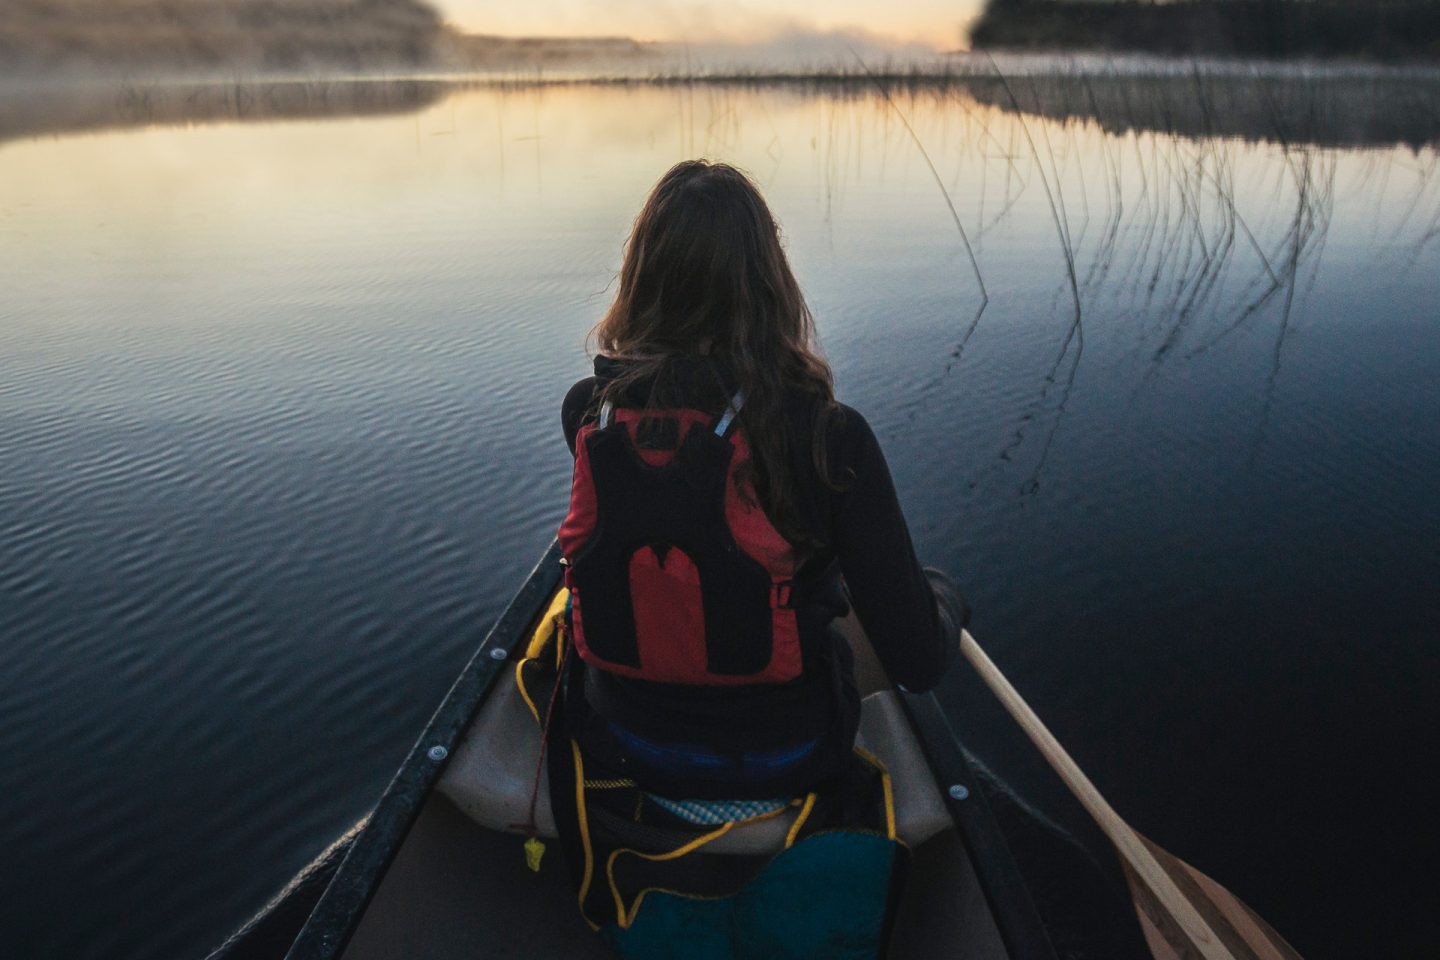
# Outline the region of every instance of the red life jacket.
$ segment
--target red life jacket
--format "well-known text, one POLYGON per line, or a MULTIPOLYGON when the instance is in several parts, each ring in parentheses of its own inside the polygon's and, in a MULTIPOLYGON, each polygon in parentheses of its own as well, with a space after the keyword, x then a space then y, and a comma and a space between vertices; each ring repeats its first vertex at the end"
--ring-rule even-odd
POLYGON ((577 651, 588 665, 620 675, 658 682, 715 686, 788 682, 801 675, 802 659, 796 612, 794 552, 750 494, 742 497, 735 478, 752 456, 737 419, 739 394, 720 418, 695 409, 643 410, 602 408, 598 422, 579 430, 569 512, 558 533, 572 600, 572 629, 577 651))

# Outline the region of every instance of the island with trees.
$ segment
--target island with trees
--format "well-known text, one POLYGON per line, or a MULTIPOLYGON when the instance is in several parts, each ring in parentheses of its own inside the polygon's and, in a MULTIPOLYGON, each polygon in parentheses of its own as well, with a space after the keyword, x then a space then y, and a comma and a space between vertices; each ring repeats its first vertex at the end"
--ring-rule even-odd
POLYGON ((1165 55, 1207 55, 1276 58, 1351 58, 1440 61, 1440 3, 1435 0, 990 0, 972 30, 971 45, 981 49, 1052 49, 1144 52, 1165 55))

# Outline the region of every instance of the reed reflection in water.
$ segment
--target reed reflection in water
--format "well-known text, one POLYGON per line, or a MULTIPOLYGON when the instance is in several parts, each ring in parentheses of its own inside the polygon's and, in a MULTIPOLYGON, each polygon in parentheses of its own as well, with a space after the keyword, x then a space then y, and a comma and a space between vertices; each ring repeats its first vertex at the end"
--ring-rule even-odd
MULTIPOLYGON (((11 854, 0 921, 19 956, 170 957, 203 953, 365 810, 559 518, 570 471, 555 419, 562 391, 585 370, 582 337, 603 309, 629 221, 658 173, 683 156, 723 157, 752 171, 776 208, 846 401, 866 412, 884 442, 922 555, 961 574, 998 660, 1128 819, 1235 890, 1311 956, 1414 953, 1435 934, 1423 904, 1427 799, 1410 783, 1416 732, 1435 728, 1439 501, 1429 479, 1440 465, 1439 330, 1434 322, 1440 228, 1433 78, 1331 109, 1314 87, 1262 76, 1254 98, 1236 92, 1245 78, 997 75, 982 64, 971 77, 763 83, 324 85, 105 88, 74 100, 50 90, 0 94, 0 632, 5 636, 0 841, 11 854), (1339 863, 1366 880, 1363 909, 1331 910, 1324 879, 1339 863)), ((1048 781, 964 677, 955 678, 972 749, 1023 801, 1079 835, 1048 781)))

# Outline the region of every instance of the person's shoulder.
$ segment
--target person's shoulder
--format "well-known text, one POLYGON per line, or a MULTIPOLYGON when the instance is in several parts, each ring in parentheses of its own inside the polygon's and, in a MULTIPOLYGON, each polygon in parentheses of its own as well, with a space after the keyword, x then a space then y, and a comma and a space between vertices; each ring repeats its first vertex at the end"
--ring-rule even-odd
POLYGON ((826 426, 826 443, 832 468, 837 476, 852 479, 875 475, 880 471, 888 470, 879 441, 866 417, 858 409, 837 401, 831 408, 826 426))
POLYGON ((598 378, 591 376, 577 381, 568 391, 562 403, 561 416, 562 432, 573 453, 576 437, 583 422, 592 407, 598 378))
POLYGON ((868 422, 862 413, 850 405, 836 400, 832 406, 831 419, 833 424, 838 428, 849 430, 859 429, 869 431, 869 426, 868 422))
POLYGON ((588 376, 576 381, 568 390, 562 404, 562 410, 567 414, 575 410, 582 410, 592 402, 596 390, 597 380, 596 376, 588 376))
POLYGON ((859 444, 867 444, 875 442, 872 428, 863 414, 852 406, 838 401, 830 403, 826 415, 825 425, 830 443, 850 447, 859 444))
POLYGON ((795 386, 788 386, 784 392, 782 405, 784 410, 797 426, 801 426, 807 432, 812 429, 823 428, 831 440, 870 433, 870 427, 864 416, 856 409, 825 394, 795 386))
MULTIPOLYGON (((796 389, 789 392, 784 406, 791 419, 792 428, 801 437, 823 436, 828 460, 843 469, 851 469, 869 463, 879 451, 878 441, 868 421, 862 413, 849 405, 818 394, 796 389)), ((808 448, 808 442, 800 446, 808 448)))

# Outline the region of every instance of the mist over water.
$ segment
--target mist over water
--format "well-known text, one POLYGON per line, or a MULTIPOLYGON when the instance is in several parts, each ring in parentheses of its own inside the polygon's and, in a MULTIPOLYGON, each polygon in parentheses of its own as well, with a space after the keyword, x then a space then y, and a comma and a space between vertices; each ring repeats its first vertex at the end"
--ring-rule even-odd
MULTIPOLYGON (((1086 75, 1009 71, 964 82, 495 86, 442 81, 147 85, 0 100, 0 704, 1 944, 22 957, 170 958, 202 955, 371 806, 452 679, 559 524, 570 474, 557 411, 567 386, 587 372, 583 336, 605 307, 628 225, 653 181, 675 160, 702 155, 736 162, 755 175, 779 217, 844 400, 864 412, 882 439, 922 557, 955 572, 976 608, 975 633, 1127 820, 1243 897, 1309 957, 1424 956, 1440 932, 1429 902, 1435 791, 1414 775, 1440 717, 1440 498, 1432 479, 1440 464, 1440 163, 1434 77, 1264 79, 1248 97, 1221 75, 1125 78, 1123 67, 1086 75)), ((1085 840, 1084 824, 978 683, 959 669, 944 692, 964 722, 967 745, 1026 807, 1085 840)))
MULTIPOLYGON (((545 22, 538 36, 472 34, 445 20, 441 10, 423 0, 293 0, 269 5, 240 0, 50 0, 45 3, 12 3, 0 8, 0 84, 38 77, 69 80, 91 77, 128 83, 189 80, 260 81, 282 77, 313 79, 346 71, 374 76, 458 71, 521 76, 643 76, 705 73, 852 69, 854 57, 933 69, 946 59, 934 44, 885 37, 857 27, 821 28, 783 13, 647 4, 641 17, 632 4, 603 9, 593 2, 586 5, 578 35, 568 35, 564 20, 545 22), (634 30, 643 25, 641 36, 671 39, 634 39, 634 30)), ((504 11, 490 10, 484 19, 492 24, 505 21, 504 11)))

